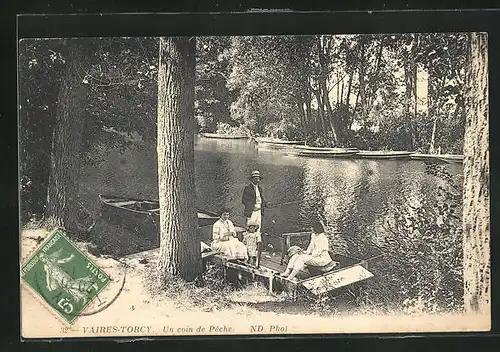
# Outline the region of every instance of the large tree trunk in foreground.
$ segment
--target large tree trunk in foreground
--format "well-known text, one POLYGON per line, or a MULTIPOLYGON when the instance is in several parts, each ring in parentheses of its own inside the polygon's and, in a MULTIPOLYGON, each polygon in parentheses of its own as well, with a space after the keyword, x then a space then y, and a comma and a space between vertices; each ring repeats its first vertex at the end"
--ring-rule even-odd
POLYGON ((490 227, 489 152, 488 109, 488 74, 487 37, 486 33, 470 33, 469 37, 467 77, 467 105, 466 126, 464 150, 464 207, 463 211, 464 253, 464 300, 466 313, 485 314, 490 314, 490 227))
POLYGON ((55 127, 53 131, 50 172, 47 199, 46 217, 49 224, 62 227, 69 230, 79 230, 76 218, 78 207, 78 197, 80 165, 80 156, 85 115, 85 109, 88 93, 88 85, 82 82, 84 76, 79 68, 85 58, 81 48, 70 47, 67 59, 67 66, 62 78, 58 97, 55 127))
POLYGON ((197 219, 195 199, 194 158, 194 138, 195 130, 194 107, 195 51, 195 39, 183 38, 160 38, 158 85, 158 116, 157 139, 159 196, 160 208, 160 256, 158 266, 160 280, 164 282, 170 274, 177 276, 189 281, 195 279, 201 272, 200 242, 196 235, 197 219))

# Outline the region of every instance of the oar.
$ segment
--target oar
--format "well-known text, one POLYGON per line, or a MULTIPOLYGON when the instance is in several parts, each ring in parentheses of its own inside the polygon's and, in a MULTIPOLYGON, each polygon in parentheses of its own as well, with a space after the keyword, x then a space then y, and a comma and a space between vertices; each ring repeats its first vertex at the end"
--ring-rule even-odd
POLYGON ((374 256, 364 260, 366 262, 375 260, 379 258, 388 255, 385 253, 381 253, 381 254, 374 256))
MULTIPOLYGON (((296 204, 301 202, 301 200, 293 200, 295 201, 290 201, 286 202, 271 204, 267 204, 265 208, 276 208, 282 206, 290 205, 292 204, 296 204)), ((242 224, 243 222, 246 226, 246 222, 247 218, 240 215, 236 215, 233 217, 236 217, 240 219, 243 219, 242 224)), ((276 223, 275 219, 272 219, 272 223, 274 224, 276 223)))

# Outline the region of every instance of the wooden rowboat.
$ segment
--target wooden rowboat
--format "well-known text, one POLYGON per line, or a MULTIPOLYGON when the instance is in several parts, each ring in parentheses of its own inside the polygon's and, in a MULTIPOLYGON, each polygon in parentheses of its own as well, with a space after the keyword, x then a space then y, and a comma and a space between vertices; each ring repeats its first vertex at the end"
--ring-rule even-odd
MULTIPOLYGON (((290 244, 290 237, 310 236, 310 232, 301 232, 299 233, 287 233, 276 236, 269 236, 277 238, 282 243, 281 253, 268 251, 266 244, 261 252, 258 267, 254 266, 242 261, 211 251, 202 254, 202 260, 224 267, 227 277, 241 283, 258 281, 263 283, 272 292, 292 291, 294 297, 304 294, 317 297, 345 287, 350 286, 375 276, 368 269, 368 261, 344 255, 330 253, 335 265, 331 267, 326 271, 308 269, 298 280, 289 280, 279 276, 287 268, 284 260, 286 252, 290 244)), ((159 254, 159 248, 134 254, 124 257, 128 259, 155 261, 159 254)), ((266 234, 263 239, 265 245, 270 237, 266 234)))
POLYGON ((334 158, 349 157, 357 154, 359 152, 356 150, 352 150, 337 148, 338 149, 324 150, 298 150, 300 149, 286 151, 288 155, 307 157, 324 158, 334 158))
POLYGON ((433 161, 438 162, 459 163, 463 163, 464 157, 463 155, 441 154, 426 154, 414 153, 410 155, 411 160, 412 159, 416 160, 433 161))
POLYGON ((262 281, 268 288, 270 292, 278 293, 284 291, 292 291, 294 298, 298 295, 314 296, 318 297, 351 285, 361 282, 374 276, 368 269, 368 264, 366 261, 356 258, 339 254, 329 253, 336 265, 326 272, 313 271, 308 269, 309 273, 294 280, 289 280, 280 276, 286 269, 286 265, 280 263, 281 254, 275 254, 263 251, 260 262, 259 268, 252 267, 241 261, 224 261, 224 258, 216 254, 210 260, 216 263, 223 263, 223 265, 238 272, 238 279, 241 281, 262 281))
MULTIPOLYGON (((151 216, 159 218, 160 207, 158 201, 154 200, 147 200, 105 195, 99 195, 99 198, 102 204, 102 208, 105 210, 107 209, 125 213, 148 217, 151 216)), ((197 215, 198 219, 198 226, 202 227, 203 226, 212 225, 219 219, 219 215, 216 213, 204 210, 198 209, 197 215)))
POLYGON ((338 151, 342 150, 353 151, 360 151, 356 148, 349 148, 351 147, 346 148, 342 148, 336 147, 338 148, 326 147, 318 147, 303 145, 298 145, 294 146, 295 149, 311 151, 338 151))
POLYGON ((255 138, 256 142, 259 144, 265 145, 282 146, 287 145, 285 146, 301 145, 305 143, 305 141, 294 140, 290 141, 291 140, 285 140, 269 138, 255 138))
POLYGON ((356 155, 356 157, 362 158, 377 159, 401 159, 410 158, 408 157, 412 154, 411 152, 403 151, 359 151, 356 155))
POLYGON ((223 139, 248 139, 249 137, 245 135, 231 135, 212 133, 202 133, 201 135, 206 138, 223 139))
MULTIPOLYGON (((122 226, 139 234, 148 238, 159 245, 159 234, 160 212, 159 202, 156 200, 148 200, 125 197, 105 195, 100 194, 99 198, 101 202, 101 216, 107 223, 122 226)), ((198 225, 198 235, 202 241, 210 240, 212 236, 212 225, 221 217, 217 213, 201 209, 198 209, 197 213, 198 225)), ((239 236, 246 230, 242 225, 235 223, 235 229, 239 236)))
POLYGON ((316 296, 320 296, 344 287, 349 286, 373 277, 375 275, 368 270, 368 262, 376 258, 381 258, 381 255, 365 260, 330 252, 331 259, 338 264, 333 267, 328 269, 324 272, 318 269, 308 268, 309 275, 303 276, 299 278, 295 281, 291 281, 276 275, 276 272, 282 273, 286 268, 285 261, 285 254, 290 246, 293 239, 303 239, 310 236, 310 231, 301 231, 303 232, 286 233, 276 236, 268 236, 267 241, 270 241, 272 237, 278 238, 281 244, 281 257, 260 259, 264 266, 271 267, 274 273, 273 278, 270 284, 275 291, 286 290, 291 290, 296 298, 296 293, 316 296), (273 264, 268 264, 265 259, 266 259, 273 264))

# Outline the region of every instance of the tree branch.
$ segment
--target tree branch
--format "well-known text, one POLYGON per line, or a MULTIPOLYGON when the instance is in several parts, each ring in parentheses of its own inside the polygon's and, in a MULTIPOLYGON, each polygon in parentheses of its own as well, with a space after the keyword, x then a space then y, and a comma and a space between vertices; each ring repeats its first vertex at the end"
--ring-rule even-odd
POLYGON ((329 94, 330 93, 332 89, 336 87, 339 83, 343 81, 343 79, 347 76, 347 72, 346 74, 345 72, 341 79, 336 82, 328 89, 329 94))

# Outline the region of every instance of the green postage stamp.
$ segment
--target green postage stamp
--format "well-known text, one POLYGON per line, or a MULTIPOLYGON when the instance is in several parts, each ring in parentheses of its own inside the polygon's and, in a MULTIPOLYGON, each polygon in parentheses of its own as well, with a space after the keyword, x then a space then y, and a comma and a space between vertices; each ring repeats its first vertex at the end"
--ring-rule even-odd
POLYGON ((75 246, 60 230, 56 229, 21 267, 21 276, 23 281, 68 323, 72 324, 75 320, 110 282, 109 276, 103 271, 75 246))

